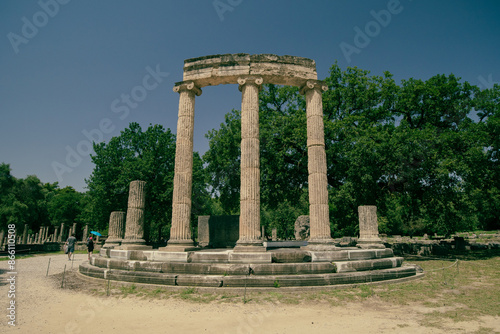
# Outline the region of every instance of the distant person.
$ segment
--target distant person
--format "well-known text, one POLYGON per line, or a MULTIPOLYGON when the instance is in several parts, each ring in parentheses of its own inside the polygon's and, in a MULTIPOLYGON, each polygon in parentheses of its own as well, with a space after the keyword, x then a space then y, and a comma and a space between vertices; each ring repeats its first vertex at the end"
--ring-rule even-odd
POLYGON ((94 242, 92 236, 90 235, 88 239, 86 244, 88 249, 88 259, 90 263, 92 253, 94 249, 94 242))
POLYGON ((66 243, 68 250, 67 255, 68 253, 68 260, 71 260, 71 257, 74 252, 75 245, 76 241, 77 241, 75 237, 71 234, 68 238, 66 242, 66 243))

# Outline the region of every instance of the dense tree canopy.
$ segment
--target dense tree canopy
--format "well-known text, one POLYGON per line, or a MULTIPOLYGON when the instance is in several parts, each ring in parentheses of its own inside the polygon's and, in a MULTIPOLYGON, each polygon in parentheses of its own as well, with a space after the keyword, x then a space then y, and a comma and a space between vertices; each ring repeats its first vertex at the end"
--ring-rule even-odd
MULTIPOLYGON (((461 230, 499 227, 498 134, 499 86, 482 91, 452 75, 437 75, 425 81, 413 79, 404 80, 398 85, 387 71, 383 76, 371 76, 368 71, 352 67, 343 72, 335 63, 330 70, 330 76, 325 80, 329 88, 323 95, 331 224, 334 235, 356 234, 358 226, 357 207, 361 205, 377 205, 381 232, 409 234, 431 232, 448 234, 461 230)), ((289 237, 293 221, 300 214, 307 214, 307 158, 305 112, 304 100, 295 88, 266 85, 260 95, 261 187, 262 218, 265 226, 277 227, 281 237, 289 237)), ((218 196, 226 213, 238 212, 239 173, 235 173, 239 164, 240 119, 238 111, 233 110, 226 118, 220 129, 209 132, 210 149, 204 156, 214 195, 218 196)))
MULTIPOLYGON (((138 180, 146 181, 146 206, 145 210, 146 234, 152 240, 168 237, 171 222, 173 182, 175 155, 175 137, 169 129, 165 130, 161 125, 152 125, 144 132, 137 123, 131 123, 129 127, 121 132, 119 136, 113 138, 107 143, 94 144, 95 153, 91 158, 96 167, 87 182, 89 193, 89 204, 86 215, 92 219, 96 228, 103 230, 107 228, 111 211, 127 211, 129 185, 131 181, 138 180)), ((193 197, 193 215, 201 214, 197 211, 204 207, 203 202, 206 194, 204 177, 200 159, 198 154, 194 154, 195 166, 193 176, 194 184, 202 184, 203 187, 196 186, 192 188, 197 192, 193 197)))
MULTIPOLYGON (((379 228, 382 233, 405 234, 440 233, 448 235, 458 230, 500 229, 500 86, 482 90, 452 75, 437 75, 425 80, 409 79, 396 83, 388 71, 379 77, 359 68, 347 68, 344 72, 334 63, 325 81, 329 88, 323 95, 330 219, 333 236, 356 235, 358 231, 357 207, 361 205, 377 205, 379 228)), ((175 136, 160 125, 152 125, 144 132, 137 123, 131 123, 129 127, 108 142, 95 144, 92 159, 95 169, 87 181, 88 192, 82 194, 69 187, 59 189, 58 184, 43 184, 35 175, 16 180, 10 173, 10 165, 0 164, 0 229, 13 223, 20 229, 27 223, 31 231, 36 231, 43 225, 78 222, 106 232, 111 211, 127 210, 129 183, 134 180, 147 181, 146 236, 151 240, 168 239, 171 222, 173 181, 175 154, 175 136)), ((259 96, 261 196, 261 222, 266 229, 277 228, 281 238, 293 238, 293 223, 299 215, 308 214, 308 187, 306 110, 305 100, 296 87, 265 85, 259 96)), ((202 158, 194 152, 192 220, 195 229, 197 215, 239 214, 241 121, 239 110, 233 110, 226 115, 221 127, 208 132, 209 148, 202 158)))

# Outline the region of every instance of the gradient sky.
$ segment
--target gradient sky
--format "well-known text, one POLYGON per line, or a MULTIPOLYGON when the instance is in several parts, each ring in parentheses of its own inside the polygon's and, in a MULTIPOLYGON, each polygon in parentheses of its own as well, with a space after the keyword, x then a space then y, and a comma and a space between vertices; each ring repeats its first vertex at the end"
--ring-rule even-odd
MULTIPOLYGON (((49 0, 33 1, 1 0, 0 8, 0 161, 10 164, 14 176, 20 178, 35 174, 44 182, 59 182, 61 187, 70 186, 81 192, 85 190, 85 180, 94 170, 88 152, 88 137, 107 142, 132 122, 138 122, 144 130, 151 124, 160 124, 176 133, 178 94, 172 91, 175 82, 182 80, 183 63, 185 59, 215 54, 234 53, 293 55, 315 60, 319 79, 327 78, 330 67, 336 60, 343 70, 348 66, 356 66, 377 75, 389 70, 397 81, 411 77, 425 79, 437 74, 454 74, 471 83, 485 88, 500 80, 500 1, 390 1, 206 0, 167 1, 97 0, 49 0), (133 93, 137 98, 127 114, 115 110, 126 105, 121 97, 133 93), (148 73, 157 71, 156 80, 148 73), (150 90, 144 90, 144 79, 150 90)), ((209 144, 204 134, 222 124, 225 114, 233 108, 240 109, 241 95, 236 85, 203 88, 203 94, 196 98, 194 149, 203 155, 209 144)))

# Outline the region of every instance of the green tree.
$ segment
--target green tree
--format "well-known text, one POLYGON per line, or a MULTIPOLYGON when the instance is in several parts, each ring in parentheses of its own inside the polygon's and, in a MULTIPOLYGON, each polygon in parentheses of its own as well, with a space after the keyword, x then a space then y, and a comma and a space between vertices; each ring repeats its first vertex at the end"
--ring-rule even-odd
MULTIPOLYGON (((94 144, 95 153, 91 158, 96 167, 87 182, 88 190, 88 206, 85 210, 86 221, 92 221, 91 227, 105 231, 108 225, 110 213, 114 211, 127 211, 129 185, 131 181, 138 180, 146 181, 145 233, 147 238, 152 241, 156 241, 161 237, 168 237, 171 223, 174 166, 175 158, 175 137, 169 129, 165 130, 161 125, 152 125, 144 132, 137 123, 131 123, 127 129, 123 130, 119 136, 113 138, 107 143, 94 144)), ((206 190, 204 173, 199 155, 195 153, 194 157, 193 186, 193 218, 204 210, 208 194, 206 190)))

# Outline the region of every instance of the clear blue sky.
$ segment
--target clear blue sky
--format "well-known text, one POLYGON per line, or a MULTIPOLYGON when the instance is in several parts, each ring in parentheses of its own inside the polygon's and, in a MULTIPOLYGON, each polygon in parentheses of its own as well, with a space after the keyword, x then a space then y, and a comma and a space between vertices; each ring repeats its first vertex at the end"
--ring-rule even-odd
MULTIPOLYGON (((411 77, 425 79, 437 74, 454 74, 473 84, 485 87, 500 80, 500 1, 365 1, 227 0, 145 1, 49 0, 33 1, 1 0, 0 8, 0 161, 10 164, 14 176, 20 178, 35 174, 44 182, 59 182, 61 187, 71 186, 82 192, 93 167, 88 152, 86 132, 89 137, 106 141, 117 135, 132 122, 138 122, 145 130, 150 124, 160 124, 176 133, 178 94, 172 91, 175 82, 182 80, 183 59, 221 53, 268 53, 306 57, 316 61, 319 80, 327 77, 329 68, 336 60, 343 69, 353 65, 379 75, 386 70, 391 71, 397 81, 411 77), (121 99, 122 94, 136 94, 128 113, 113 111, 126 105, 121 99), (159 70, 156 81, 147 74, 159 70), (53 167, 59 167, 59 176, 53 167)), ((240 108, 241 96, 236 85, 205 87, 201 96, 196 98, 195 135, 195 150, 202 154, 209 148, 204 134, 223 123, 225 113, 240 108)))

